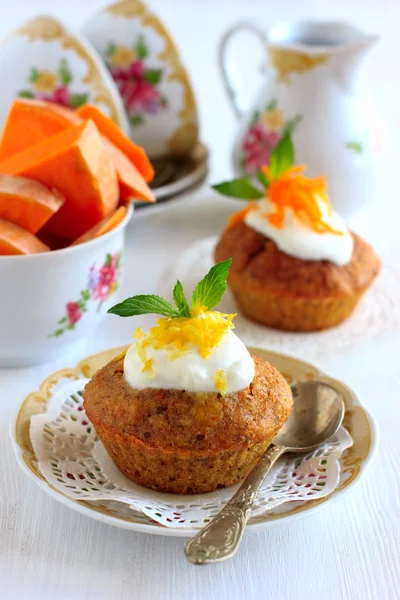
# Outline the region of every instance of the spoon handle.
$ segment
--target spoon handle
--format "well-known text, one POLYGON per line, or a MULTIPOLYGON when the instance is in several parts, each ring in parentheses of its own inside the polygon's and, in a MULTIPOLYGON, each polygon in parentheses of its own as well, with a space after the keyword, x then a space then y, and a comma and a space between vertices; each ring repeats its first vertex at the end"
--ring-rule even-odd
POLYGON ((185 554, 189 561, 195 564, 203 564, 219 562, 232 557, 236 552, 239 546, 251 509, 252 504, 265 477, 275 462, 287 449, 283 446, 272 446, 264 454, 238 490, 221 511, 214 517, 210 523, 191 539, 185 548, 185 554))

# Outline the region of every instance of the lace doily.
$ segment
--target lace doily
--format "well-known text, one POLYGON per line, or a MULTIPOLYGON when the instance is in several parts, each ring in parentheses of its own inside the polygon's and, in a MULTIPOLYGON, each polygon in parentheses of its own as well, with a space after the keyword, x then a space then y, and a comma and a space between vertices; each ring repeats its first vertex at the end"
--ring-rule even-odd
MULTIPOLYGON (((146 489, 135 484, 118 471, 96 434, 95 430, 86 416, 82 403, 82 391, 88 379, 82 379, 75 381, 63 380, 56 386, 46 412, 31 417, 30 434, 39 469, 49 484, 73 500, 120 502, 167 527, 182 528, 201 528, 219 511, 236 490, 237 486, 212 493, 193 496, 183 496, 161 493, 146 489)), ((303 456, 287 455, 282 457, 263 483, 252 511, 252 516, 258 516, 289 501, 305 501, 323 497, 331 493, 339 483, 340 477, 339 459, 344 450, 352 445, 352 438, 342 426, 336 436, 313 452, 303 456)))
MULTIPOLYGON (((307 359, 317 361, 333 350, 337 352, 347 347, 376 338, 379 334, 400 330, 400 321, 398 307, 398 299, 400 295, 400 276, 391 266, 384 265, 372 288, 364 295, 352 316, 343 323, 333 329, 314 333, 294 333, 275 330, 256 323, 238 313, 235 319, 235 332, 246 345, 259 347, 286 353, 307 356, 307 359)), ((215 262, 213 258, 217 238, 206 238, 196 242, 185 251, 177 264, 162 275, 159 293, 167 298, 171 298, 171 291, 177 279, 181 281, 188 294, 215 262)), ((228 288, 218 308, 221 312, 234 313, 238 311, 233 297, 228 288)))

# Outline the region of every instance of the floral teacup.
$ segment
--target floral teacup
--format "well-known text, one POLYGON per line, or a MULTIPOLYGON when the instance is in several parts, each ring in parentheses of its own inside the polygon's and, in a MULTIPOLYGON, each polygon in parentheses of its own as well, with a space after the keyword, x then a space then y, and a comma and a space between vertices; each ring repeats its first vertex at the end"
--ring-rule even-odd
POLYGON ((48 16, 39 16, 22 25, 5 39, 0 45, 0 65, 3 81, 8 82, 2 88, 0 104, 0 126, 4 121, 12 101, 16 96, 49 101, 71 108, 76 108, 88 102, 95 104, 113 119, 128 134, 129 126, 122 101, 112 78, 100 59, 88 43, 79 36, 70 32, 60 21, 48 16))
POLYGON ((198 121, 194 97, 186 71, 182 64, 176 47, 168 32, 157 17, 151 13, 140 0, 124 0, 105 8, 86 23, 82 31, 104 60, 117 86, 125 105, 131 128, 131 135, 135 142, 144 147, 151 158, 168 155, 185 156, 192 150, 198 140, 198 121))
POLYGON ((0 305, 0 366, 25 366, 57 359, 90 335, 104 318, 109 307, 116 302, 122 274, 125 228, 132 214, 131 206, 125 218, 116 228, 94 240, 59 250, 27 256, 0 256, 0 281, 7 283, 1 286, 0 305))

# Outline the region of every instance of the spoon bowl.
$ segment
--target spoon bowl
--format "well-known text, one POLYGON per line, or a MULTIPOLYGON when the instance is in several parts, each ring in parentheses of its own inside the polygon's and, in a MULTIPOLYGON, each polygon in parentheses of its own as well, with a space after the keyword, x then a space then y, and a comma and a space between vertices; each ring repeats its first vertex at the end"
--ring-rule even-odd
POLYGON ((322 444, 335 434, 342 422, 345 410, 344 402, 340 394, 328 384, 317 381, 299 383, 291 387, 294 400, 294 407, 292 413, 273 441, 274 446, 284 446, 289 452, 306 452, 322 444))
POLYGON ((279 457, 286 452, 307 452, 323 444, 336 433, 342 422, 345 411, 344 401, 340 393, 329 385, 316 381, 299 383, 291 387, 294 403, 292 414, 276 436, 271 447, 267 450, 231 499, 206 527, 201 530, 186 546, 185 553, 189 561, 195 564, 202 564, 220 562, 233 556, 238 549, 254 501, 265 477, 279 457))

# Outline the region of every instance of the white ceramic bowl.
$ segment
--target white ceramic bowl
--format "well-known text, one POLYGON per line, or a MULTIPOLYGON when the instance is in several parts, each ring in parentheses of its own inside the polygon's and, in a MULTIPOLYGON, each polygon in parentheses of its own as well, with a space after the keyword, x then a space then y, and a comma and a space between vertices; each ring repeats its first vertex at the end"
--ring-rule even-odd
POLYGON ((46 253, 26 256, 0 256, 0 366, 27 366, 56 359, 93 332, 95 327, 102 321, 109 307, 116 303, 122 273, 125 230, 134 210, 130 207, 124 220, 114 229, 98 238, 82 244, 46 253))

